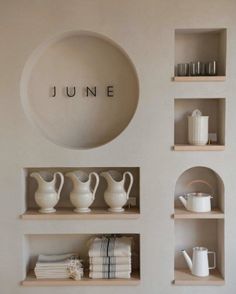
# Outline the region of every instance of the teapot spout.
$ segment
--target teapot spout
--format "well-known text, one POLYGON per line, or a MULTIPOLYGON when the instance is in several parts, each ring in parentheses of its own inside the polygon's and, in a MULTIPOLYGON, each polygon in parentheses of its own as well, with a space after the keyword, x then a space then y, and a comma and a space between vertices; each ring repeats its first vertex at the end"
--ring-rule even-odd
POLYGON ((189 268, 192 273, 192 265, 193 267, 192 261, 188 254, 187 254, 186 250, 181 250, 182 253, 189 268))
POLYGON ((182 196, 179 196, 179 199, 186 209, 187 209, 187 203, 186 199, 182 196))

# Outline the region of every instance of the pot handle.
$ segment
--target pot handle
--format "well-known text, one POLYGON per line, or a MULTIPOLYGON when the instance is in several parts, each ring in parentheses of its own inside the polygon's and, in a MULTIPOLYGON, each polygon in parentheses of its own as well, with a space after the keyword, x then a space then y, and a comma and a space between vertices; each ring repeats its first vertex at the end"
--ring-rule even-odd
POLYGON ((133 184, 133 175, 129 172, 125 172, 124 174, 124 178, 125 178, 127 174, 130 178, 130 182, 129 186, 127 190, 127 201, 129 199, 129 195, 133 184))
POLYGON ((212 186, 206 181, 204 180, 199 180, 201 179, 197 180, 194 180, 190 181, 187 185, 187 187, 191 186, 192 184, 199 183, 205 184, 208 188, 210 188, 212 195, 210 196, 213 196, 214 192, 214 190, 212 186))
POLYGON ((213 266, 211 267, 208 268, 210 269, 215 269, 216 267, 216 253, 212 251, 208 251, 208 254, 213 254, 213 266))

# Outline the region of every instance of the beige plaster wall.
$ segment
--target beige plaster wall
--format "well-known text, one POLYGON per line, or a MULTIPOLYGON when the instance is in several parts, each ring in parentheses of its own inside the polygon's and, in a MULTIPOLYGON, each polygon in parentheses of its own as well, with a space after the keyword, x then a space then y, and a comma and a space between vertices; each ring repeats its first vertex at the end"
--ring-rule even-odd
POLYGON ((128 294, 140 293, 159 293, 172 294, 189 293, 196 294, 200 292, 233 294, 236 290, 235 274, 236 270, 236 223, 235 210, 236 204, 235 157, 236 147, 235 116, 236 102, 235 98, 236 58, 236 22, 235 18, 236 2, 232 0, 149 0, 145 1, 139 0, 63 0, 0 0, 0 97, 1 101, 0 114, 0 136, 1 140, 0 165, 0 181, 1 203, 0 224, 1 228, 0 257, 0 292, 6 294, 30 294, 49 293, 53 291, 58 294, 91 293, 117 294, 122 291, 128 294), (96 149, 84 151, 72 150, 57 146, 46 139, 32 128, 23 111, 20 96, 20 81, 23 67, 33 50, 48 38, 70 30, 88 30, 103 34, 118 43, 129 55, 137 70, 140 86, 140 98, 136 114, 128 127, 120 136, 110 143, 96 149), (134 221, 54 221, 23 221, 18 217, 24 210, 24 183, 22 175, 22 167, 41 167, 65 166, 140 166, 140 182, 141 190, 140 197, 141 215, 139 219, 134 221), (142 280, 139 287, 100 287, 26 288, 20 287, 20 282, 24 277, 26 248, 23 241, 24 234, 52 234, 101 233, 108 232, 141 233, 141 270, 142 280), (180 174, 192 166, 208 166, 220 175, 225 185, 225 265, 226 285, 221 287, 178 287, 171 284, 174 273, 175 226, 171 216, 173 212, 175 183, 180 174), (222 83, 175 83, 171 81, 174 65, 174 29, 179 28, 228 28, 227 49, 227 80, 222 83), (226 98, 226 152, 186 152, 177 153, 171 150, 174 139, 174 97, 183 98, 195 97, 216 98, 226 98))

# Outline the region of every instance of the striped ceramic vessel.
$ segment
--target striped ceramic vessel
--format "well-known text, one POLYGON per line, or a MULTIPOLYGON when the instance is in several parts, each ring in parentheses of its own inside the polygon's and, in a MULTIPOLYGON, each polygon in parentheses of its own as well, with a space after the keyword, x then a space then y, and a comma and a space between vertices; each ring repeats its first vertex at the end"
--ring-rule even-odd
POLYGON ((209 117, 207 116, 188 116, 188 140, 189 144, 194 145, 206 145, 208 141, 208 123, 209 117))

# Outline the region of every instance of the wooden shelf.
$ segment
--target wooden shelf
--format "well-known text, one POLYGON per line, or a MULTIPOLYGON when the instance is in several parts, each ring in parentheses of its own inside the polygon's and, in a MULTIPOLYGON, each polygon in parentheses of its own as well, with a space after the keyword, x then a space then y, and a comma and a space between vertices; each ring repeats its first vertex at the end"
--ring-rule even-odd
POLYGON ((226 283, 225 282, 221 274, 216 270, 210 270, 210 275, 207 277, 197 277, 191 274, 189 270, 190 269, 176 269, 175 271, 175 275, 174 284, 177 285, 185 285, 183 286, 192 285, 212 285, 214 286, 223 285, 226 283))
POLYGON ((174 151, 221 151, 225 150, 225 145, 200 145, 202 146, 195 145, 181 144, 177 144, 173 146, 174 151))
POLYGON ((176 76, 172 79, 176 82, 214 82, 221 81, 221 82, 226 80, 226 76, 176 76))
POLYGON ((219 209, 214 209, 210 212, 202 213, 198 213, 187 211, 186 209, 182 208, 175 208, 174 215, 174 219, 224 219, 224 213, 219 209))
POLYGON ((134 286, 139 284, 140 282, 140 277, 138 273, 133 273, 131 278, 129 279, 91 279, 87 277, 84 277, 84 278, 80 280, 64 279, 36 279, 35 275, 33 271, 30 271, 25 280, 20 283, 24 286, 134 286))
POLYGON ((27 220, 77 220, 90 219, 94 220, 99 219, 137 219, 140 215, 138 208, 133 208, 129 209, 127 208, 124 212, 116 213, 109 212, 108 210, 102 209, 92 209, 91 212, 87 213, 76 213, 71 209, 59 209, 54 213, 47 214, 39 213, 37 209, 32 209, 28 210, 23 214, 21 216, 22 219, 27 220))

